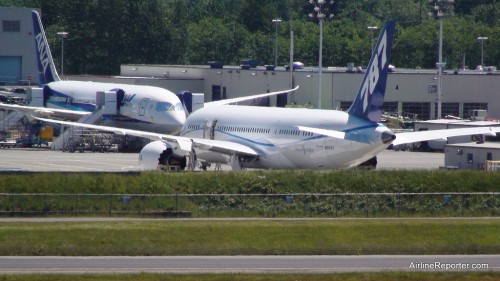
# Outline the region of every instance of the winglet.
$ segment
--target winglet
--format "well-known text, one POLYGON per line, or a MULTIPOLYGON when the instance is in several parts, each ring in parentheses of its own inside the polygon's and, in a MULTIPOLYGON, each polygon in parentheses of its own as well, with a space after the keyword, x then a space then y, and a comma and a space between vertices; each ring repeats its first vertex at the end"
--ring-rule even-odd
POLYGON ((55 81, 59 81, 61 80, 58 75, 49 47, 44 30, 42 24, 40 16, 36 10, 32 10, 32 16, 34 31, 34 39, 37 58, 38 70, 40 84, 43 85, 55 81))
POLYGON ((384 26, 379 36, 378 41, 371 58, 364 78, 357 95, 352 105, 348 111, 349 114, 377 123, 381 121, 382 110, 390 61, 391 57, 391 51, 395 28, 395 21, 390 19, 384 26))

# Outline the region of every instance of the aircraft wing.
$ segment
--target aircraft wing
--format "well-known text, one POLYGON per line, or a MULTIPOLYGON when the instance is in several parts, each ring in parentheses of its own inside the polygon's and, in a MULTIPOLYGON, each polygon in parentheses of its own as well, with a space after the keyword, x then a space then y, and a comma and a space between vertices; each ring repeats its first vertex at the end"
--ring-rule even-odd
POLYGON ((173 143, 177 143, 181 149, 190 153, 193 147, 204 150, 217 152, 229 155, 237 154, 241 154, 253 156, 258 156, 259 154, 252 148, 238 143, 226 141, 214 140, 209 139, 189 138, 143 131, 105 126, 95 125, 49 119, 37 117, 34 118, 42 121, 87 128, 111 132, 122 135, 128 135, 146 138, 157 141, 157 140, 170 142, 173 143))
POLYGON ((0 109, 4 109, 23 112, 30 115, 34 117, 47 117, 60 119, 71 120, 75 121, 80 119, 81 117, 92 114, 91 112, 70 110, 61 109, 57 109, 42 107, 36 107, 17 105, 0 103, 0 109))
POLYGON ((396 133, 396 139, 392 143, 393 145, 397 145, 430 140, 439 139, 450 137, 470 135, 483 134, 495 136, 497 132, 500 132, 500 127, 473 127, 469 128, 448 129, 438 130, 433 130, 413 132, 401 133, 396 133))
POLYGON ((228 155, 238 154, 242 154, 252 156, 256 156, 261 155, 250 147, 237 143, 233 142, 216 140, 206 139, 198 139, 192 138, 193 146, 200 149, 212 151, 217 152, 228 155))
POLYGON ((259 98, 276 95, 287 93, 295 91, 300 87, 298 86, 294 87, 296 88, 284 90, 267 93, 248 96, 235 98, 231 99, 227 99, 216 101, 208 102, 204 104, 204 108, 205 107, 220 105, 224 105, 236 103, 240 102, 259 98))

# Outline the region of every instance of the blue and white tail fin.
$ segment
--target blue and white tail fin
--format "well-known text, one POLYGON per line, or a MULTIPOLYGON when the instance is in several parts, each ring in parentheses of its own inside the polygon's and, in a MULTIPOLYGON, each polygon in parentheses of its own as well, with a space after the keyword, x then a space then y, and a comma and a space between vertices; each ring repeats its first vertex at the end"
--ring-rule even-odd
POLYGON ((395 28, 395 20, 387 21, 379 36, 378 41, 371 58, 364 78, 357 95, 353 103, 347 112, 352 115, 374 122, 380 122, 381 118, 384 98, 389 67, 391 56, 391 51, 395 28))
POLYGON ((59 81, 61 80, 58 75, 49 47, 44 30, 42 24, 40 16, 37 11, 32 10, 32 16, 34 31, 34 36, 35 46, 37 57, 38 71, 40 84, 43 85, 55 81, 59 81))

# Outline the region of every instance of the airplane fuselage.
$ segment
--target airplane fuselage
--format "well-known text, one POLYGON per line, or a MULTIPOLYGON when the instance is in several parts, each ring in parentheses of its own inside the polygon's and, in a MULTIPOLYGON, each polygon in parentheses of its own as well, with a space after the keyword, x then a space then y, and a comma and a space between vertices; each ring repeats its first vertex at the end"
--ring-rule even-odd
MULTIPOLYGON (((229 141, 239 143, 252 148, 261 155, 257 158, 249 161, 244 165, 249 168, 304 169, 332 169, 353 167, 371 158, 389 145, 382 142, 382 136, 384 132, 392 134, 390 130, 383 125, 358 118, 340 111, 290 108, 276 108, 237 106, 230 106, 226 105, 201 109, 193 113, 187 118, 186 123, 181 132, 181 136, 229 141), (337 131, 346 133, 345 139, 335 138, 299 130, 297 126, 311 127, 337 131)), ((199 150, 195 149, 197 157, 208 162, 217 163, 229 162, 227 156, 205 150, 199 150)))
POLYGON ((50 92, 46 99, 46 107, 51 108, 75 110, 92 112, 96 110, 96 91, 103 91, 105 92, 120 89, 126 92, 118 114, 114 115, 105 115, 99 120, 98 124, 130 129, 139 129, 152 132, 174 134, 179 132, 183 125, 186 119, 184 110, 176 95, 165 89, 157 87, 122 84, 75 81, 57 81, 46 84, 50 88, 50 92))

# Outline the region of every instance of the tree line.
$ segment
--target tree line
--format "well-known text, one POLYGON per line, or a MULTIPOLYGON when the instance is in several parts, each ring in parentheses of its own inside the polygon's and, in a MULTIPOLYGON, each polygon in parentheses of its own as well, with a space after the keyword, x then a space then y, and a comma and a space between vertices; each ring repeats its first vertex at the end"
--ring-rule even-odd
MULTIPOLYGON (((206 64, 210 61, 221 61, 228 65, 239 65, 244 59, 257 59, 261 65, 274 64, 274 48, 276 39, 278 46, 278 65, 288 65, 290 46, 290 27, 294 32, 294 60, 302 62, 307 66, 318 66, 319 29, 317 22, 309 19, 311 7, 306 0, 66 0, 0 0, 0 6, 37 8, 41 10, 42 19, 55 61, 60 59, 61 39, 56 32, 65 31, 70 35, 64 40, 65 72, 69 74, 119 74, 120 64, 206 64), (271 21, 278 18, 282 20, 276 27, 271 21)), ((375 41, 384 22, 389 19, 396 19, 398 24, 394 43, 392 64, 399 68, 434 68, 438 58, 438 20, 428 15, 432 7, 428 0, 335 0, 332 10, 333 18, 324 22, 323 35, 323 66, 345 66, 352 61, 357 67, 366 65, 370 55, 372 34, 367 26, 378 26, 378 30, 372 35, 375 41)), ((443 22, 443 58, 447 69, 456 69, 465 66, 473 69, 481 62, 481 46, 476 37, 489 37, 484 43, 484 65, 500 66, 500 0, 456 0, 446 13, 443 22)))

